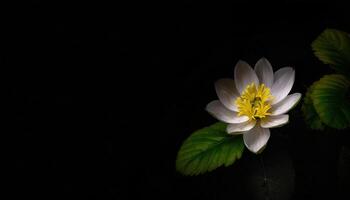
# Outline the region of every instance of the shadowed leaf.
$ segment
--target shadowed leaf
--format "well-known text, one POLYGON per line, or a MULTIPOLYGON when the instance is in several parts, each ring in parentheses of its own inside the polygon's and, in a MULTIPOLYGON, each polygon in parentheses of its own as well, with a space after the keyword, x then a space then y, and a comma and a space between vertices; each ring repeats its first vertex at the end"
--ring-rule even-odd
POLYGON ((350 81, 342 75, 334 74, 332 75, 327 75, 322 78, 317 82, 315 84, 311 96, 313 103, 315 109, 323 123, 330 127, 338 129, 342 129, 346 128, 350 126, 350 103, 349 98, 347 95, 350 85, 350 81))
POLYGON ((313 100, 312 102, 311 94, 314 89, 314 87, 317 82, 316 82, 312 84, 308 89, 303 100, 302 110, 305 121, 310 128, 316 130, 324 130, 324 125, 321 120, 316 111, 314 107, 313 100))
POLYGON ((327 29, 321 33, 317 39, 312 43, 312 49, 314 50, 314 54, 325 64, 330 64, 332 68, 338 72, 350 77, 350 37, 348 33, 333 29, 327 29))

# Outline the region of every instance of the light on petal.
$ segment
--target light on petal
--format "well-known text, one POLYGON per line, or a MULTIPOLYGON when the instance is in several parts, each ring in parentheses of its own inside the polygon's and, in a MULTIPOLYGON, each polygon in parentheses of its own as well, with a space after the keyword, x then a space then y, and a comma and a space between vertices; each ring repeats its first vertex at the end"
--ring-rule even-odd
POLYGON ((260 123, 261 127, 266 128, 272 128, 279 127, 288 123, 289 119, 289 115, 279 115, 277 116, 268 116, 262 119, 260 123))
POLYGON ((238 109, 235 103, 235 101, 239 95, 238 90, 237 92, 234 80, 230 79, 219 79, 215 84, 215 89, 220 101, 221 101, 224 106, 233 111, 238 111, 238 109))
POLYGON ((265 58, 261 58, 256 64, 254 68, 254 69, 256 73, 258 78, 259 78, 260 84, 264 84, 269 88, 271 88, 273 84, 274 78, 273 70, 271 65, 269 61, 265 58))
POLYGON ((226 108, 220 101, 216 100, 211 102, 207 105, 206 110, 216 118, 221 121, 228 123, 240 123, 248 121, 250 119, 246 116, 238 116, 237 113, 226 108))
POLYGON ((247 122, 245 122, 237 124, 229 124, 227 127, 227 132, 230 134, 241 134, 243 132, 251 130, 256 124, 256 120, 250 120, 247 122))
POLYGON ((266 144, 269 139, 270 135, 270 130, 265 128, 263 128, 257 125, 252 129, 251 130, 244 133, 243 135, 243 139, 246 146, 249 150, 255 153, 259 152, 266 144))
POLYGON ((278 103, 272 106, 272 107, 270 110, 271 115, 280 115, 286 113, 291 109, 298 103, 301 98, 301 94, 299 93, 295 93, 290 95, 289 95, 281 101, 278 103))
POLYGON ((235 67, 234 77, 237 89, 240 94, 242 93, 249 83, 250 84, 255 83, 255 85, 259 85, 259 81, 257 76, 255 72, 250 66, 249 64, 243 61, 238 61, 238 62, 235 67))
POLYGON ((274 99, 272 105, 277 103, 284 99, 289 93, 292 88, 293 84, 294 84, 295 74, 294 70, 290 67, 284 67, 286 68, 282 68, 277 71, 276 72, 274 78, 274 83, 271 89, 271 92, 274 97, 274 99))

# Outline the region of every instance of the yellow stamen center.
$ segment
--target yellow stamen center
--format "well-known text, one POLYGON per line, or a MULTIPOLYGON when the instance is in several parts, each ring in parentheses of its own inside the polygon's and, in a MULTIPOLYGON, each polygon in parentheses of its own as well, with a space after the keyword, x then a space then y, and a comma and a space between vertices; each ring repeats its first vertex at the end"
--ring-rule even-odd
POLYGON ((252 83, 248 85, 242 93, 241 96, 236 99, 235 103, 239 111, 237 116, 248 116, 250 120, 254 120, 263 118, 270 114, 272 114, 268 112, 271 107, 271 101, 273 97, 270 92, 270 89, 263 84, 256 86, 255 83, 252 83))

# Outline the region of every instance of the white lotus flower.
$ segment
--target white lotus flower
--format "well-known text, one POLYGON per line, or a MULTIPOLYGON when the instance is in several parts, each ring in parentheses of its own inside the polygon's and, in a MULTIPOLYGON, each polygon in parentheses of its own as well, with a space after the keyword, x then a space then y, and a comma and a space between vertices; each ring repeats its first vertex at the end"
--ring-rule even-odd
POLYGON ((259 153, 265 146, 270 136, 270 128, 280 127, 288 122, 289 117, 286 113, 297 104, 301 97, 301 93, 296 93, 288 95, 294 83, 295 77, 295 72, 293 68, 289 67, 285 67, 278 70, 274 73, 271 65, 267 59, 261 58, 256 64, 253 71, 250 65, 243 61, 238 61, 235 67, 234 76, 234 80, 230 79, 220 79, 215 83, 215 87, 219 100, 212 101, 207 105, 206 110, 216 118, 221 121, 228 123, 227 130, 228 134, 243 134, 244 143, 249 150, 255 153, 259 153))

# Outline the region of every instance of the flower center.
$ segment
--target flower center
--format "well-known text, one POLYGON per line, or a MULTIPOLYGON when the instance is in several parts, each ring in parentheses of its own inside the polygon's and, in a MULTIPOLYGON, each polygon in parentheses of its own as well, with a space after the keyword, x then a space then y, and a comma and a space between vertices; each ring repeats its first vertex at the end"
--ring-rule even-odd
POLYGON ((255 83, 252 83, 248 85, 242 93, 241 96, 236 99, 235 103, 239 111, 237 116, 244 116, 242 115, 248 116, 250 120, 254 120, 263 118, 272 113, 268 113, 268 111, 271 107, 271 101, 273 97, 270 92, 270 88, 267 87, 263 84, 258 85, 260 86, 256 86, 255 83))

